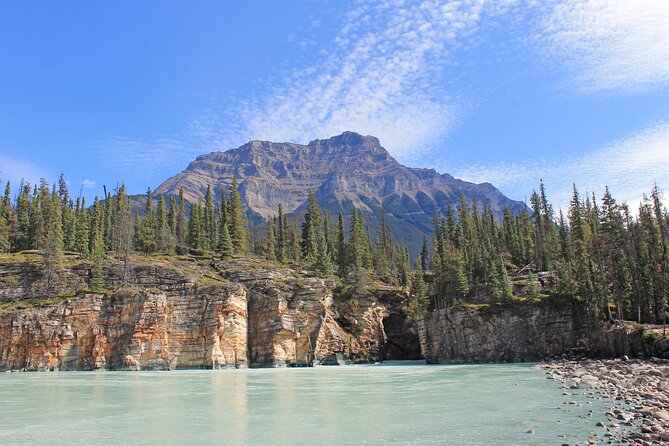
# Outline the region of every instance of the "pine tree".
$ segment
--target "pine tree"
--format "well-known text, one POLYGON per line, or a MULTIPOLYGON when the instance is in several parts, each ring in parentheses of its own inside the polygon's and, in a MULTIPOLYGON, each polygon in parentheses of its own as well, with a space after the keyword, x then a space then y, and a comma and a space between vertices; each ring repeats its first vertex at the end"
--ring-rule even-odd
POLYGON ((221 258, 224 260, 231 258, 234 252, 234 248, 231 236, 230 235, 227 224, 224 224, 219 233, 219 239, 218 252, 221 258))
POLYGON ((338 221, 335 233, 335 254, 337 270, 337 275, 344 280, 348 275, 349 263, 348 251, 347 250, 346 233, 344 223, 344 219, 342 213, 340 212, 338 217, 338 221))
POLYGON ((203 225, 203 212, 199 203, 191 205, 191 213, 188 225, 188 241, 191 252, 197 255, 202 255, 204 250, 204 240, 206 236, 203 225))
POLYGON ((102 207, 96 195, 94 205, 93 216, 91 228, 90 253, 90 257, 93 262, 91 281, 90 288, 94 290, 100 290, 104 288, 105 284, 103 270, 104 252, 104 219, 102 207))
POLYGON ((5 198, 0 201, 0 253, 5 252, 9 252, 10 248, 10 218, 11 208, 9 203, 10 183, 6 182, 5 198))
POLYGON ((132 251, 133 241, 133 219, 130 200, 126 193, 126 189, 123 183, 116 191, 114 211, 112 239, 112 247, 119 261, 121 268, 120 274, 121 278, 120 287, 124 288, 128 286, 130 267, 130 255, 132 251))
POLYGON ((424 271, 420 259, 416 260, 416 265, 411 282, 411 294, 409 300, 408 307, 405 312, 414 321, 418 320, 425 312, 428 304, 427 289, 424 277, 424 271))
POLYGON ((163 195, 159 200, 156 220, 157 238, 157 246, 159 251, 165 254, 172 254, 174 251, 174 241, 171 230, 170 230, 168 214, 166 208, 166 203, 163 195))
POLYGON ((591 274, 589 253, 587 249, 590 235, 590 229, 587 222, 585 212, 585 206, 581 203, 579 194, 574 184, 569 216, 574 250, 574 259, 572 273, 575 279, 578 291, 578 296, 585 301, 587 316, 590 323, 587 327, 591 327, 596 320, 597 311, 591 274))
POLYGON ((393 259, 392 244, 393 244, 389 229, 386 222, 386 216, 384 202, 381 203, 380 215, 379 234, 377 239, 376 248, 375 268, 377 277, 386 282, 390 282, 391 270, 391 263, 393 259))
POLYGON ((238 187, 236 178, 233 178, 230 190, 229 209, 229 223, 234 249, 236 254, 245 254, 248 250, 249 238, 247 221, 244 215, 241 198, 238 191, 238 187))
POLYGON ((206 236, 205 236, 203 245, 206 250, 209 250, 216 246, 217 234, 217 230, 216 219, 213 201, 213 194, 210 186, 208 184, 205 196, 204 216, 203 227, 206 236))
POLYGON ((156 233, 156 222, 150 188, 146 192, 146 205, 144 218, 138 220, 138 248, 142 250, 145 255, 155 252, 158 247, 156 233))
POLYGON ((43 261, 44 273, 47 281, 48 293, 51 294, 52 284, 57 278, 57 273, 62 261, 64 248, 63 245, 62 219, 60 203, 58 196, 54 191, 50 198, 44 195, 43 199, 48 200, 49 204, 47 208, 47 213, 45 221, 45 229, 42 243, 43 261))
POLYGON ((313 262, 316 258, 318 254, 318 237, 322 230, 321 212, 317 202, 316 197, 313 191, 309 192, 307 208, 302 226, 302 238, 301 245, 303 258, 308 262, 313 262))
POLYGON ((289 257, 288 236, 288 226, 287 222, 286 217, 283 211, 283 207, 281 203, 279 203, 278 210, 277 224, 276 257, 278 261, 283 263, 287 261, 289 257))
POLYGON ((77 198, 76 216, 74 242, 74 250, 84 256, 89 256, 89 244, 90 222, 90 215, 86 207, 85 197, 80 198, 82 199, 77 198))
POLYGON ((401 246, 398 250, 398 255, 396 260, 397 266, 399 284, 403 287, 408 287, 410 283, 410 275, 411 269, 410 265, 409 252, 407 246, 401 246))
POLYGON ((625 303, 628 299, 631 292, 631 279, 627 267, 628 263, 624 247, 624 221, 618 205, 607 187, 602 202, 601 229, 600 245, 602 274, 604 281, 602 290, 606 297, 607 309, 610 309, 609 302, 615 302, 618 313, 617 317, 622 320, 625 303))
POLYGON ((264 253, 266 260, 276 260, 276 248, 275 225, 275 219, 270 219, 268 223, 265 239, 264 253))
POLYGON ((427 266, 429 261, 429 254, 426 237, 424 236, 423 238, 421 251, 419 260, 420 262, 421 270, 423 271, 427 270, 427 266))
POLYGON ((180 188, 179 193, 179 207, 176 218, 175 232, 177 253, 180 254, 185 254, 188 250, 188 242, 187 238, 188 234, 188 230, 186 220, 186 203, 183 188, 180 188))
POLYGON ((324 235, 318 237, 317 253, 313 265, 314 270, 319 274, 325 277, 331 276, 332 272, 332 264, 330 260, 330 254, 328 250, 324 235))

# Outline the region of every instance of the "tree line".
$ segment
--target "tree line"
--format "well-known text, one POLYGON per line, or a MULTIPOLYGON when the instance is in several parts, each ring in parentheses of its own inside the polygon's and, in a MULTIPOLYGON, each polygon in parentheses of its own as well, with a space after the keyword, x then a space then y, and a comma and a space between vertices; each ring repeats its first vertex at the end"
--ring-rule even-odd
POLYGON ((236 179, 221 187, 220 200, 215 200, 211 186, 197 203, 187 205, 182 189, 178 197, 154 197, 148 189, 143 213, 132 211, 131 200, 123 184, 87 205, 84 198, 72 198, 62 174, 58 183, 50 186, 45 180, 34 186, 23 182, 13 198, 9 182, 0 201, 0 253, 39 249, 42 253, 46 280, 54 280, 65 250, 78 253, 93 262, 91 288, 104 288, 102 268, 106 254, 113 254, 122 268, 122 283, 126 283, 131 253, 175 255, 211 255, 226 259, 234 255, 253 255, 279 262, 303 265, 324 276, 333 276, 358 293, 375 281, 400 286, 411 291, 413 312, 449 306, 479 295, 493 302, 511 302, 515 298, 512 279, 524 278, 526 295, 559 294, 582 301, 592 323, 605 318, 633 319, 642 322, 661 322, 666 316, 669 287, 669 218, 657 185, 641 202, 638 212, 633 213, 625 203, 617 203, 607 188, 600 202, 592 193, 583 198, 575 186, 567 215, 556 213, 547 198, 543 182, 531 196, 529 209, 516 214, 506 208, 499 220, 488 205, 460 198, 458 205, 449 207, 444 215, 434 215, 432 240, 423 240, 422 249, 412 266, 407 245, 393 239, 382 203, 378 226, 370 231, 363 212, 355 208, 349 218, 340 213, 336 218, 320 211, 315 194, 310 192, 303 221, 289 221, 281 205, 260 234, 247 223, 236 179))
POLYGON ((658 323, 666 321, 669 286, 669 216, 663 204, 661 191, 656 185, 648 196, 644 195, 637 213, 633 214, 626 203, 618 203, 607 187, 600 202, 593 193, 583 197, 575 185, 566 216, 561 210, 556 214, 548 199, 542 182, 538 191, 531 194, 529 209, 515 215, 505 208, 501 221, 497 222, 487 205, 481 212, 475 200, 469 207, 463 196, 455 210, 449 207, 444 217, 435 216, 430 266, 435 279, 430 292, 432 306, 439 307, 451 305, 474 293, 486 292, 493 301, 503 302, 513 300, 513 291, 508 275, 525 278, 525 293, 535 296, 542 292, 570 297, 582 302, 588 319, 591 323, 614 318, 658 323))

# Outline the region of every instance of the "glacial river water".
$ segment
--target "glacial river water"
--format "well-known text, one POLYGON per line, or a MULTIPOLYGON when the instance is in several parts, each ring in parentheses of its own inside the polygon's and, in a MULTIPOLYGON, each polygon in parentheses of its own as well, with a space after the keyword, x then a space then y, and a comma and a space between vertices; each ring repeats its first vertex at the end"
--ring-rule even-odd
POLYGON ((589 403, 577 395, 563 395, 563 390, 530 365, 431 366, 414 362, 360 366, 326 367, 297 369, 195 370, 164 372, 84 372, 0 373, 0 444, 97 445, 247 445, 305 444, 328 445, 550 445, 566 443, 586 443, 597 422, 605 419, 597 402, 589 403), (578 401, 582 406, 562 404, 568 401, 578 401), (558 406, 568 407, 571 411, 559 410, 558 406))

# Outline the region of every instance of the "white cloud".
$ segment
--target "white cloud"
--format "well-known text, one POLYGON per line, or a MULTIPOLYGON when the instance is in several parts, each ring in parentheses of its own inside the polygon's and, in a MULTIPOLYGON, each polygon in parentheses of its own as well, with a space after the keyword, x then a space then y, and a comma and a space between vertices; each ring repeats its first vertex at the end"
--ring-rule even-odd
POLYGON ((29 161, 9 156, 4 154, 0 154, 0 180, 3 182, 10 181, 13 190, 16 190, 21 181, 24 180, 32 184, 35 184, 39 182, 40 178, 52 178, 52 176, 43 168, 29 161))
POLYGON ((580 190, 595 192, 600 199, 605 186, 609 186, 612 193, 619 201, 626 201, 636 206, 644 193, 648 194, 655 181, 662 188, 669 188, 669 122, 656 125, 638 134, 614 142, 607 146, 576 158, 564 159, 558 158, 530 160, 526 162, 495 165, 480 164, 456 170, 453 174, 466 180, 477 182, 489 181, 514 198, 521 199, 528 197, 532 190, 537 188, 539 180, 543 179, 553 201, 559 206, 566 207, 571 197, 571 184, 575 183, 580 190))
POLYGON ((458 112, 457 102, 438 87, 440 71, 448 60, 450 52, 476 31, 485 9, 485 1, 459 2, 424 1, 386 1, 374 4, 362 2, 350 12, 335 40, 335 48, 329 48, 325 60, 289 74, 271 96, 246 105, 242 113, 243 133, 254 139, 303 142, 351 130, 377 136, 396 155, 409 155, 412 150, 422 147, 437 135, 442 136, 448 132, 458 112))
POLYGON ((143 178, 149 180, 155 175, 184 167, 193 157, 202 153, 203 149, 198 144, 190 143, 178 137, 161 137, 157 138, 145 137, 108 137, 101 141, 96 148, 98 154, 105 163, 119 171, 123 175, 118 179, 122 181, 133 178, 143 178))
POLYGON ((96 182, 92 180, 88 179, 83 179, 81 182, 81 186, 84 188, 91 188, 95 186, 96 182))
POLYGON ((555 58, 573 70, 573 83, 581 89, 595 91, 639 91, 669 84, 669 0, 567 0, 554 5, 547 16, 541 19, 538 34, 539 50, 551 58, 555 58))

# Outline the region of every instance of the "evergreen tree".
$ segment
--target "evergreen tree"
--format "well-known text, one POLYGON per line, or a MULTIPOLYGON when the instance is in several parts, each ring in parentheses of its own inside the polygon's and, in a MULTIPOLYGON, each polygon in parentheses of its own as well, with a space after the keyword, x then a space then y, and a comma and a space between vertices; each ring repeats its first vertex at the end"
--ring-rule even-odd
POLYGON ((176 218, 175 232, 177 253, 184 254, 188 251, 188 230, 186 220, 186 203, 183 188, 180 188, 179 193, 179 206, 176 218))
POLYGON ((275 219, 269 219, 265 238, 264 255, 267 260, 276 260, 276 248, 275 225, 275 219))
POLYGON ((322 230, 321 212, 317 202, 316 197, 313 191, 309 192, 307 208, 302 226, 302 239, 301 243, 302 255, 305 260, 312 263, 318 255, 318 237, 322 230))
POLYGON ((231 258, 234 252, 234 248, 231 236, 230 235, 227 224, 224 224, 219 233, 219 241, 218 252, 222 259, 226 260, 231 258))
POLYGON ((337 269, 337 273, 340 278, 345 279, 347 278, 349 266, 349 258, 347 249, 346 234, 343 216, 340 211, 338 218, 338 223, 335 232, 335 240, 336 238, 335 247, 336 253, 335 253, 337 269))
POLYGON ((288 226, 286 217, 283 211, 283 207, 281 203, 279 203, 278 210, 277 226, 276 255, 277 260, 283 263, 287 261, 289 256, 288 237, 288 226))
POLYGON ((74 250, 85 256, 89 255, 90 214, 86 208, 85 198, 83 196, 81 199, 77 198, 76 216, 77 214, 74 232, 75 230, 74 250))
POLYGON ((47 280, 48 293, 51 294, 52 284, 57 278, 57 272, 61 264, 64 250, 63 243, 62 220, 60 202, 58 196, 54 191, 49 200, 47 196, 42 197, 50 203, 46 208, 47 211, 42 244, 44 273, 47 280))
POLYGON ((189 246, 192 252, 198 255, 202 255, 204 250, 204 241, 206 237, 203 225, 203 212, 199 203, 191 205, 191 213, 188 228, 188 236, 189 246))
POLYGON ((10 192, 10 183, 7 181, 6 186, 4 199, 0 200, 0 253, 6 252, 10 252, 10 219, 11 209, 9 196, 10 192))
POLYGON ((326 238, 322 235, 318 238, 317 253, 313 265, 314 270, 319 274, 325 277, 329 277, 332 273, 332 264, 330 260, 330 256, 325 239, 326 238))
POLYGON ((138 241, 137 239, 138 248, 147 255, 156 251, 158 246, 156 234, 156 222, 150 188, 146 192, 146 205, 144 218, 138 220, 138 241))
POLYGON ((391 263, 393 259, 392 244, 393 244, 391 234, 386 222, 386 216, 384 202, 381 203, 380 215, 379 234, 377 239, 376 248, 375 268, 377 277, 386 282, 390 281, 391 273, 391 263))
POLYGON ((97 195, 94 204, 91 232, 90 249, 90 257, 93 262, 91 281, 90 288, 94 290, 100 290, 104 288, 105 284, 103 270, 103 264, 105 251, 104 246, 104 219, 102 206, 99 202, 97 195))
MULTIPOLYGON (((610 309, 609 302, 616 304, 618 318, 623 320, 625 303, 629 298, 631 291, 631 278, 627 267, 628 263, 624 246, 624 234, 625 228, 622 214, 618 205, 607 187, 602 201, 601 232, 599 247, 601 254, 602 276, 604 280, 602 290, 606 296, 607 309, 610 309)), ((609 310, 609 317, 612 317, 609 310)))
POLYGON ((205 236, 203 245, 206 250, 210 250, 216 245, 217 237, 217 231, 216 218, 213 200, 213 194, 210 186, 208 185, 206 190, 204 212, 203 228, 206 236, 205 236))
POLYGON ((121 279, 120 287, 124 288, 128 286, 130 267, 130 255, 132 251, 133 241, 133 220, 130 199, 127 195, 125 185, 123 184, 117 188, 115 200, 112 239, 112 247, 119 261, 121 269, 120 273, 121 279))
POLYGON ((424 272, 427 268, 429 257, 429 253, 428 251, 427 240, 425 236, 423 238, 421 251, 419 260, 420 262, 422 272, 423 270, 424 272))
POLYGON ((238 191, 238 187, 236 178, 233 178, 230 190, 229 209, 229 222, 235 254, 243 254, 247 252, 249 240, 248 228, 248 224, 244 214, 241 198, 238 191))
POLYGON ((169 224, 169 217, 166 208, 166 203, 163 195, 161 196, 158 204, 156 221, 157 237, 157 246, 159 251, 165 254, 172 254, 174 251, 174 241, 169 224))

